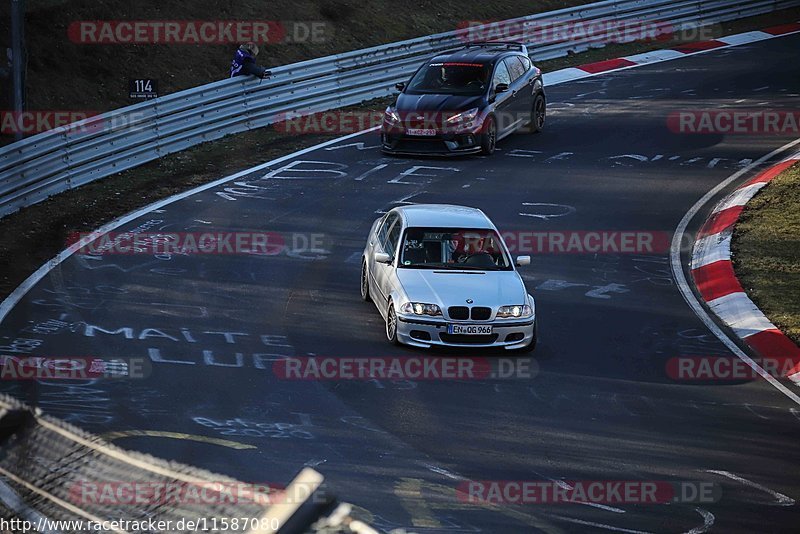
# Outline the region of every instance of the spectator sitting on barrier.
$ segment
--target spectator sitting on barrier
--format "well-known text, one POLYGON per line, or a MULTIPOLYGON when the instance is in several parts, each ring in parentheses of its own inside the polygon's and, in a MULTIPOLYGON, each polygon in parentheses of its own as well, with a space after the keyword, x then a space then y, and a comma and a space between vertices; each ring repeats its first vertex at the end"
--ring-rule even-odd
POLYGON ((259 52, 259 47, 254 43, 247 43, 239 46, 231 63, 230 73, 230 77, 242 75, 252 75, 263 79, 271 75, 271 72, 256 64, 256 57, 259 52))

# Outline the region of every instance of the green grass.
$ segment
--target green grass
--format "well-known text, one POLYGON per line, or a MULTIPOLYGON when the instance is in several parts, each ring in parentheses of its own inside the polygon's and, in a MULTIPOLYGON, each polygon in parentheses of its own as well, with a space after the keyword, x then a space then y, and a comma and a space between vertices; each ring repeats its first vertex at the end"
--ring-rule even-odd
POLYGON ((740 282, 750 297, 769 319, 797 344, 800 344, 800 165, 795 165, 776 178, 749 202, 735 228, 732 245, 734 267, 740 282))

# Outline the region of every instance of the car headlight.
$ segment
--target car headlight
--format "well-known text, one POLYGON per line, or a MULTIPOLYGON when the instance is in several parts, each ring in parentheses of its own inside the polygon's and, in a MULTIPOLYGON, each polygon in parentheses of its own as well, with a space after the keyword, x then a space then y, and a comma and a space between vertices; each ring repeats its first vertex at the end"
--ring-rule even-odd
POLYGON ((499 318, 526 318, 532 316, 533 312, 531 306, 527 305, 511 305, 507 306, 502 306, 498 309, 497 316, 499 318))
POLYGON ((390 106, 386 108, 384 115, 384 121, 391 125, 401 124, 401 119, 399 115, 395 109, 390 106))
POLYGON ((401 308, 401 312, 408 314, 422 315, 437 316, 441 316, 442 314, 440 307, 436 304, 432 304, 413 302, 406 302, 401 308))
POLYGON ((468 123, 475 119, 479 111, 478 107, 462 112, 452 116, 445 120, 447 123, 451 124, 468 123))

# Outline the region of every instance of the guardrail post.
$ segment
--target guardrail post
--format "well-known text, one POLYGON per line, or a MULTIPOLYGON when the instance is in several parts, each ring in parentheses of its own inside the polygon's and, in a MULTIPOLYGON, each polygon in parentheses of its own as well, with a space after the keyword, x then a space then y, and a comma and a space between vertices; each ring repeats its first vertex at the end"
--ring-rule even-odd
MULTIPOLYGON (((22 112, 24 107, 24 81, 23 66, 25 62, 24 41, 24 29, 25 17, 24 0, 11 0, 12 65, 13 103, 14 112, 18 114, 22 112)), ((22 133, 18 127, 15 132, 15 139, 18 141, 22 139, 22 133)))

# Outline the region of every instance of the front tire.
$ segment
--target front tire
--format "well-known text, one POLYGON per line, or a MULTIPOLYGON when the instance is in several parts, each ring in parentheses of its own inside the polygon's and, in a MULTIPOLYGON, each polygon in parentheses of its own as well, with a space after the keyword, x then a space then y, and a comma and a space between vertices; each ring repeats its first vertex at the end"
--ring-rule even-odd
POLYGON ((397 318, 391 298, 388 302, 386 320, 386 335, 387 339, 391 344, 396 345, 400 344, 397 337, 397 318))
POLYGON ((369 293, 369 286, 368 273, 366 263, 366 259, 362 257, 362 262, 360 288, 360 294, 362 301, 368 302, 372 300, 369 293))
POLYGON ((484 132, 481 138, 481 154, 486 155, 492 155, 495 150, 497 138, 497 126, 494 117, 490 116, 486 120, 484 126, 484 132))

